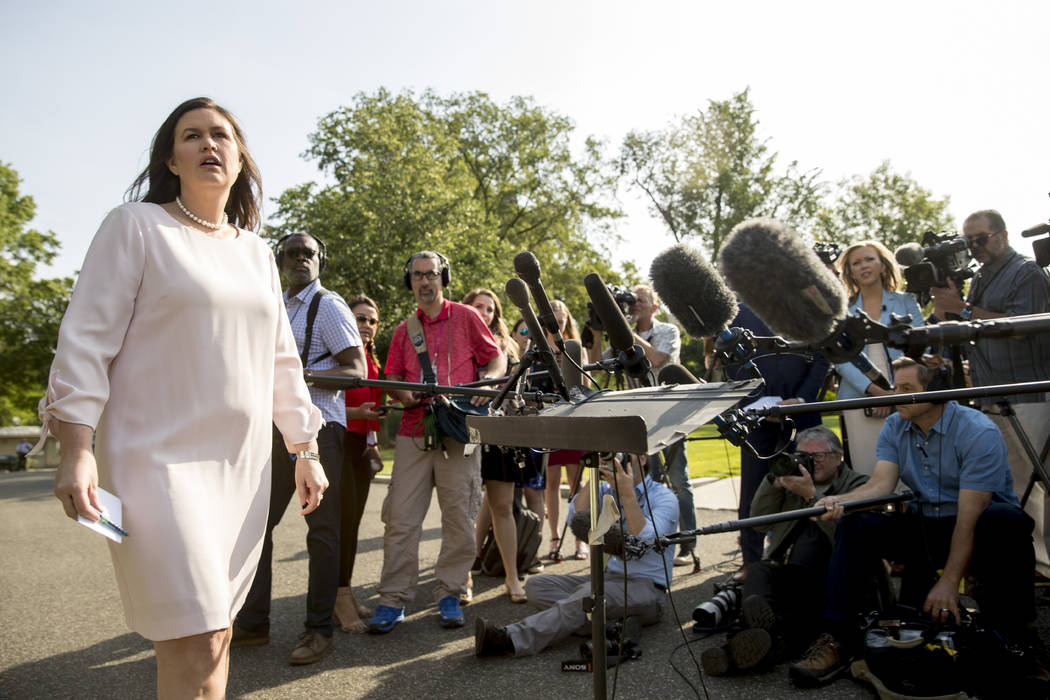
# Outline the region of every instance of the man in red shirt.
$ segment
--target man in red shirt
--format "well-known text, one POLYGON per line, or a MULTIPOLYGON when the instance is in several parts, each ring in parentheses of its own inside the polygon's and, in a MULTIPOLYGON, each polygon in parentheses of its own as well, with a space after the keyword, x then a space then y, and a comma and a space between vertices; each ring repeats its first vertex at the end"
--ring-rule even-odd
MULTIPOLYGON (((418 576, 418 547, 423 520, 430 503, 432 485, 436 489, 442 516, 442 543, 434 574, 438 584, 435 594, 441 626, 453 628, 465 624, 458 598, 466 593, 469 570, 475 554, 473 526, 480 502, 480 453, 445 436, 439 449, 426 449, 423 435, 425 410, 420 399, 411 391, 390 391, 391 396, 405 407, 397 437, 392 478, 381 514, 384 524, 384 561, 379 588, 380 600, 369 626, 371 633, 387 633, 403 620, 405 605, 413 600, 418 576)), ((503 375, 506 367, 505 359, 487 327, 473 308, 444 299, 443 291, 450 281, 448 261, 437 252, 425 251, 414 254, 405 265, 405 285, 411 289, 419 306, 416 312, 425 336, 427 353, 438 384, 455 385, 503 375)), ((391 381, 421 382, 422 374, 420 361, 403 320, 393 334, 384 371, 391 381)))

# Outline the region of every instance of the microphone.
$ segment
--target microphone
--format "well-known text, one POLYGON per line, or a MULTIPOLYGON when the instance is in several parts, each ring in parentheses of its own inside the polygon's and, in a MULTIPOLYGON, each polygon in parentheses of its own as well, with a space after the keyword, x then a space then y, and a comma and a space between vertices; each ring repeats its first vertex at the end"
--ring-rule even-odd
POLYGON ((846 317, 846 296, 841 284, 797 233, 779 221, 767 218, 746 220, 734 227, 720 253, 720 266, 727 283, 756 314, 777 334, 793 340, 817 343, 831 336, 840 320, 846 317))
POLYGON ((892 386, 863 353, 864 339, 845 332, 847 302, 844 287, 795 231, 779 221, 767 218, 745 220, 733 229, 720 253, 721 268, 729 285, 741 298, 776 334, 812 345, 836 361, 847 361, 858 367, 870 381, 888 390, 892 386))
POLYGON ((658 373, 658 383, 662 385, 681 385, 705 383, 691 373, 685 366, 675 363, 671 363, 663 366, 658 373))
POLYGON ((532 297, 536 304, 537 316, 540 325, 553 336, 558 347, 563 353, 565 348, 565 342, 561 334, 558 322, 545 289, 540 279, 540 268, 539 261, 531 251, 523 251, 514 257, 514 268, 519 278, 525 281, 531 291, 532 297))
POLYGON ((547 339, 529 302, 528 288, 522 280, 517 278, 512 278, 506 283, 505 290, 507 296, 518 308, 525 323, 540 358, 549 373, 556 390, 568 402, 569 396, 559 366, 554 360, 553 352, 547 339))
POLYGON ((650 364, 640 346, 634 344, 634 336, 626 319, 602 278, 596 273, 590 273, 584 279, 584 284, 597 314, 609 338, 612 348, 626 372, 632 377, 644 377, 650 369, 650 364))
POLYGON ((1045 234, 1050 233, 1050 223, 1043 223, 1022 231, 1021 236, 1024 238, 1039 236, 1045 234))
POLYGON ((712 265, 705 260, 700 251, 680 243, 658 254, 651 263, 650 274, 654 289, 673 316, 679 321, 690 336, 697 338, 714 335, 725 328, 737 313, 737 305, 735 297, 712 265))
POLYGON ((581 385, 581 370, 580 370, 582 351, 580 343, 571 339, 564 342, 564 347, 562 354, 560 365, 565 384, 568 390, 581 385))
POLYGON ((926 256, 922 246, 915 242, 911 242, 898 247, 894 253, 895 258, 898 264, 905 267, 909 267, 918 263, 926 256))
POLYGON ((953 239, 925 248, 917 243, 913 242, 902 245, 896 249, 894 255, 897 262, 902 266, 909 267, 918 263, 927 258, 933 259, 942 258, 948 255, 969 249, 969 241, 963 236, 959 236, 953 239))

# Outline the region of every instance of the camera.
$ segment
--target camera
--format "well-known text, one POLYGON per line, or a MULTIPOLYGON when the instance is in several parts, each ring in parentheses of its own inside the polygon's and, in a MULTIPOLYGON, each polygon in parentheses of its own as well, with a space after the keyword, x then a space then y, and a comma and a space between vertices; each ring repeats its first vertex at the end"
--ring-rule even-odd
POLYGON ((716 583, 714 587, 716 592, 712 598, 696 607, 691 615, 695 622, 694 631, 705 631, 721 627, 728 623, 740 614, 742 595, 739 584, 731 582, 723 584, 716 583))
MULTIPOLYGON (((637 298, 631 290, 619 285, 605 284, 617 305, 625 317, 629 316, 629 307, 637 301, 637 298)), ((586 325, 595 331, 602 332, 605 330, 597 313, 592 302, 588 301, 587 307, 588 313, 586 325)))
POLYGON ((935 233, 927 230, 921 238, 922 256, 920 260, 913 260, 919 252, 914 244, 908 244, 910 249, 906 254, 903 247, 897 251, 897 259, 904 267, 903 272, 906 283, 906 291, 915 295, 921 307, 930 302, 930 291, 932 287, 947 287, 949 278, 961 292, 965 280, 975 275, 971 265, 972 260, 967 239, 949 232, 935 233))
POLYGON ((813 250, 825 265, 833 270, 835 263, 839 258, 844 250, 839 244, 831 242, 819 242, 814 245, 813 250))
POLYGON ((801 476, 802 474, 800 467, 804 467, 811 476, 814 470, 814 464, 812 456, 804 453, 792 453, 791 452, 778 454, 769 461, 769 476, 771 481, 777 477, 790 476, 801 476))
MULTIPOLYGON (((608 665, 612 666, 622 660, 639 658, 642 653, 639 641, 641 634, 641 622, 638 616, 629 616, 622 620, 616 620, 607 624, 605 642, 608 665)), ((580 645, 579 650, 582 658, 586 660, 592 659, 594 655, 593 640, 588 639, 580 645)))

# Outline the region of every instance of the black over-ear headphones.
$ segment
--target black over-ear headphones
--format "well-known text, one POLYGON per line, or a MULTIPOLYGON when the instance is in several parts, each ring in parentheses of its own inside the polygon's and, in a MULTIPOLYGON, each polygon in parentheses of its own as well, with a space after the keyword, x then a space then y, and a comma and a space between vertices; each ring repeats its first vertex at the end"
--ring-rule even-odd
POLYGON ((326 246, 324 242, 313 234, 302 232, 296 232, 285 235, 277 241, 274 248, 275 260, 278 270, 282 269, 284 253, 284 243, 291 238, 299 236, 308 237, 314 240, 318 246, 319 268, 319 273, 324 271, 327 259, 326 246))
POLYGON ((450 269, 450 264, 447 258, 440 253, 433 251, 422 251, 412 255, 406 262, 403 269, 403 279, 405 287, 410 290, 412 289, 411 280, 411 266, 414 260, 425 257, 430 258, 436 257, 439 261, 442 287, 447 288, 451 282, 450 269))

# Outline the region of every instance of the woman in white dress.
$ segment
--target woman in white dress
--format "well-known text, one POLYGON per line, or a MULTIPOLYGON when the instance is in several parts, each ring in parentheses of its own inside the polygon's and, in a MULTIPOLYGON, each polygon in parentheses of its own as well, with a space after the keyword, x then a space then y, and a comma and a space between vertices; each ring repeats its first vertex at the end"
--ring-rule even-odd
POLYGON ((132 629, 155 642, 158 697, 224 697, 231 625, 255 574, 267 515, 272 423, 276 424, 297 456, 295 479, 303 515, 316 509, 328 484, 316 457, 320 412, 311 404, 281 298, 280 285, 270 248, 249 229, 258 227, 259 176, 234 117, 208 98, 196 98, 177 107, 159 129, 153 141, 149 165, 128 192, 134 201, 116 208, 106 218, 90 246, 62 325, 46 397, 41 403, 42 433, 54 432, 62 446, 54 491, 69 518, 99 519, 98 485, 123 499, 123 526, 131 535, 109 545, 127 621, 132 629))

